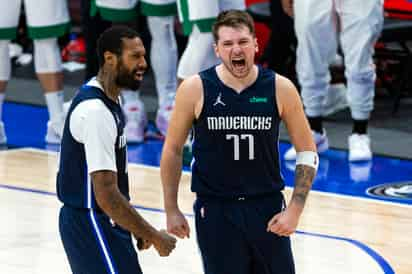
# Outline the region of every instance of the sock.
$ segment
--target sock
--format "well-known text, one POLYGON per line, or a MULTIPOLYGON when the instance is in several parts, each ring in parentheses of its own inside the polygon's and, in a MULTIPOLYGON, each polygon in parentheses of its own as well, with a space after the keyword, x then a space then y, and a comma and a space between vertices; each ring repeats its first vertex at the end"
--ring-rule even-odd
POLYGON ((138 99, 139 101, 139 93, 138 91, 126 90, 122 90, 121 92, 123 100, 123 104, 124 104, 137 101, 138 99))
POLYGON ((2 109, 5 96, 5 93, 0 93, 0 121, 2 121, 2 109))
POLYGON ((63 91, 57 91, 55 92, 49 92, 45 94, 45 98, 49 113, 49 117, 50 121, 57 121, 62 119, 63 111, 63 98, 64 94, 63 91))
POLYGON ((357 120, 353 119, 353 126, 352 133, 361 134, 367 134, 368 120, 357 120))
POLYGON ((323 132, 323 117, 319 116, 315 117, 308 117, 308 119, 311 129, 316 132, 322 134, 323 132))

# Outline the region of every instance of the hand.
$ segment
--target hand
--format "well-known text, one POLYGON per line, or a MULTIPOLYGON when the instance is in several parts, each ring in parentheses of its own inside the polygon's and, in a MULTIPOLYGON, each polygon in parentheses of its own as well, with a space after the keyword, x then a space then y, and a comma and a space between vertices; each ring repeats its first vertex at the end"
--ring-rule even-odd
POLYGON ((140 238, 141 237, 137 238, 137 248, 140 250, 144 250, 149 249, 152 245, 153 243, 150 241, 146 239, 140 238))
POLYGON ((299 217, 299 215, 288 208, 286 210, 279 213, 274 216, 268 223, 267 227, 267 231, 270 232, 274 233, 280 236, 289 236, 296 231, 296 226, 297 228, 299 217))
POLYGON ((186 219, 180 210, 176 210, 167 214, 167 231, 172 234, 182 239, 186 237, 189 238, 190 236, 190 229, 188 223, 186 219))
POLYGON ((281 0, 282 4, 283 11, 288 15, 291 17, 295 16, 294 15, 293 2, 295 0, 281 0))
POLYGON ((172 236, 171 236, 164 230, 160 230, 157 234, 153 240, 153 244, 155 248, 161 257, 169 256, 172 251, 175 248, 176 244, 176 239, 172 236))

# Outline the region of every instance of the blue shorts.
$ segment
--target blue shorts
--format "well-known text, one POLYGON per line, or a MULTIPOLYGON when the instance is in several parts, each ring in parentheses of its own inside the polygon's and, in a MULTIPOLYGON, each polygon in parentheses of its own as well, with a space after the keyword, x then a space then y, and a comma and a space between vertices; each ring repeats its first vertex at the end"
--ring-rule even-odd
POLYGON ((282 210, 284 202, 282 193, 250 199, 243 197, 239 199, 227 200, 198 197, 194 205, 197 240, 201 253, 205 274, 256 274, 295 274, 294 262, 289 237, 281 237, 266 230, 268 222, 274 215, 282 210))
POLYGON ((142 274, 137 255, 132 242, 131 234, 117 225, 113 226, 107 215, 88 209, 77 209, 67 206, 63 206, 60 211, 59 222, 59 226, 60 234, 63 244, 71 269, 74 274, 101 274, 105 273, 128 274, 142 274))

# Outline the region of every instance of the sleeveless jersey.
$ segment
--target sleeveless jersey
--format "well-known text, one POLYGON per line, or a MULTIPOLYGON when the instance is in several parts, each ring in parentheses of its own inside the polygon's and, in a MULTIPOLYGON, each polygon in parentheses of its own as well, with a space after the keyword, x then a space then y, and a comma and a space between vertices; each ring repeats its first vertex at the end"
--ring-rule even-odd
POLYGON ((280 171, 278 144, 278 139, 280 118, 278 112, 275 93, 275 75, 273 71, 259 67, 258 77, 254 83, 240 93, 223 84, 216 72, 216 66, 200 73, 203 86, 203 93, 204 99, 203 106, 200 116, 194 123, 193 157, 192 168, 192 191, 196 192, 198 196, 225 197, 229 198, 264 195, 278 192, 284 188, 284 183, 280 171))
POLYGON ((113 115, 116 122, 117 132, 115 147, 115 152, 118 186, 120 191, 128 200, 130 200, 127 169, 127 149, 125 136, 124 134, 125 118, 120 105, 114 102, 110 99, 98 88, 93 86, 83 85, 75 97, 68 112, 67 118, 65 123, 61 145, 59 169, 57 176, 57 190, 58 198, 66 205, 77 208, 92 208, 100 210, 96 202, 90 175, 88 173, 84 144, 77 142, 70 131, 70 118, 73 111, 77 105, 86 100, 96 99, 100 99, 113 115))

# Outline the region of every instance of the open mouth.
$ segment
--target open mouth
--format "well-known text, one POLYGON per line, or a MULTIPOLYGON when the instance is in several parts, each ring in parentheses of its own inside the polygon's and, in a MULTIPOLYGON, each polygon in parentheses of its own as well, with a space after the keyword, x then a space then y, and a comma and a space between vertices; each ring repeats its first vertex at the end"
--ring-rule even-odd
POLYGON ((241 58, 237 59, 232 59, 232 66, 237 69, 242 69, 244 68, 246 63, 245 64, 245 59, 241 58))
POLYGON ((138 71, 135 73, 135 77, 139 80, 142 80, 143 79, 143 75, 145 73, 142 71, 138 71))

